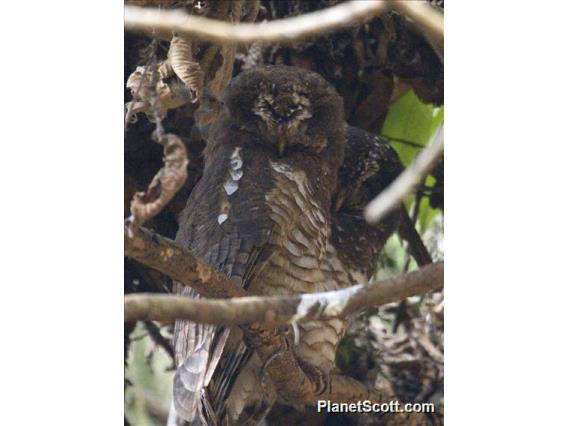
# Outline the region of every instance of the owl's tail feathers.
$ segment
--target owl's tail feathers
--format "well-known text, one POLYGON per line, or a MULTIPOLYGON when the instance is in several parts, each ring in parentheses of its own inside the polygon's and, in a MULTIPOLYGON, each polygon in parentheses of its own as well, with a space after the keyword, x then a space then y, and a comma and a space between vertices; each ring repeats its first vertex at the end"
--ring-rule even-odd
POLYGON ((185 359, 178 367, 175 374, 173 384, 174 405, 178 416, 191 423, 198 421, 201 416, 200 404, 201 392, 204 386, 206 372, 209 354, 209 345, 204 345, 199 348, 190 356, 185 359))
POLYGON ((195 350, 177 367, 173 383, 173 402, 178 416, 194 425, 210 425, 212 421, 206 421, 205 416, 209 419, 214 418, 214 412, 210 405, 205 391, 221 357, 223 349, 231 330, 230 328, 222 328, 218 330, 201 330, 201 337, 205 336, 195 350))

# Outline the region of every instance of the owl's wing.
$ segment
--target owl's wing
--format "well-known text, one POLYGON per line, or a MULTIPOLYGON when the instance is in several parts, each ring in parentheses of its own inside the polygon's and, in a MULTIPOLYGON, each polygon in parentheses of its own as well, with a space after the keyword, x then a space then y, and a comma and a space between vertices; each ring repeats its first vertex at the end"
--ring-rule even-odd
MULTIPOLYGON (((195 188, 180 219, 180 227, 176 240, 245 288, 263 265, 269 253, 266 249, 273 225, 266 210, 264 194, 270 185, 270 175, 262 176, 268 168, 252 155, 247 163, 246 153, 238 149, 219 149, 205 166, 204 175, 195 188)), ((230 329, 194 323, 187 321, 176 321, 175 331, 176 369, 174 380, 174 403, 179 416, 187 420, 195 420, 197 414, 202 415, 200 408, 201 402, 208 406, 206 401, 199 401, 205 397, 203 390, 208 384, 223 352, 230 329)), ((230 374, 236 372, 250 354, 245 351, 231 362, 230 374)), ((179 293, 193 297, 199 296, 190 288, 178 285, 179 293)), ((218 400, 213 394, 211 399, 218 400)))
MULTIPOLYGON (((232 329, 228 327, 220 327, 204 324, 199 324, 188 321, 176 321, 175 327, 176 349, 176 357, 183 359, 178 365, 174 378, 174 401, 178 415, 187 420, 194 420, 196 416, 202 416, 204 411, 211 411, 200 409, 200 403, 207 408, 212 406, 217 413, 220 405, 230 391, 230 385, 240 369, 249 358, 251 353, 242 341, 235 347, 231 348, 231 354, 221 367, 217 373, 221 380, 215 382, 215 386, 208 394, 204 393, 204 388, 208 386, 221 358, 226 343, 232 329)), ((251 262, 248 271, 253 272, 260 250, 254 248, 250 253, 251 262)), ((182 286, 180 294, 197 298, 201 296, 190 287, 182 286)), ((202 425, 211 423, 201 417, 202 425)), ((248 279, 244 279, 242 283, 247 283, 248 279)), ((214 413, 209 412, 209 417, 214 413)))
MULTIPOLYGON (((175 327, 176 349, 176 358, 181 360, 178 364, 174 378, 174 402, 178 415, 186 420, 194 420, 196 415, 200 413, 199 406, 200 396, 210 377, 208 369, 212 371, 215 367, 222 351, 229 329, 218 329, 214 326, 186 321, 176 321, 175 327)), ((182 287, 180 294, 197 298, 201 297, 195 291, 187 287, 182 287)))

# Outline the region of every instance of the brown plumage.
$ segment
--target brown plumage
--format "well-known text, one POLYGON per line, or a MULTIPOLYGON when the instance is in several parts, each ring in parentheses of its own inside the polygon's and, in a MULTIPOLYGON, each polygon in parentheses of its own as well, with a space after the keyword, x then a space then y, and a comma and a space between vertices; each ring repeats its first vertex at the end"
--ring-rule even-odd
MULTIPOLYGON (((315 73, 292 67, 276 66, 255 68, 242 73, 232 81, 225 92, 221 117, 208 130, 203 177, 194 189, 181 216, 177 241, 245 287, 251 294, 274 295, 332 290, 352 284, 330 241, 331 204, 345 145, 342 100, 332 87, 315 73)), ((239 329, 217 328, 177 320, 175 329, 176 373, 174 380, 174 402, 179 415, 198 424, 254 424, 261 420, 276 398, 268 377, 260 378, 261 361, 245 347, 239 329)), ((326 322, 308 322, 299 325, 299 344, 293 348, 300 358, 328 374, 334 366, 336 346, 344 332, 344 323, 338 319, 326 322)), ((192 290, 178 285, 178 292, 196 297, 192 290)))
POLYGON ((347 125, 347 142, 344 161, 339 171, 338 183, 333 202, 332 225, 332 243, 336 247, 338 255, 350 275, 353 282, 366 282, 370 277, 377 262, 377 257, 388 239, 397 229, 401 216, 400 210, 390 214, 375 226, 368 224, 363 217, 363 209, 373 198, 383 190, 402 172, 404 168, 396 152, 385 139, 355 127, 347 125))

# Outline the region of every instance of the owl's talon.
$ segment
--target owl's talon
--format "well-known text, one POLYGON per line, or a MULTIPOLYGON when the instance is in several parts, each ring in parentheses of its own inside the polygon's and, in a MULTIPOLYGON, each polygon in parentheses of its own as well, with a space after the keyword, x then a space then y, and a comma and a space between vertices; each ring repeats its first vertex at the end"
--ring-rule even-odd
POLYGON ((304 372, 316 386, 316 394, 322 394, 327 390, 331 388, 331 372, 327 372, 312 364, 306 362, 299 359, 300 366, 304 372))
POLYGON ((266 390, 267 390, 265 383, 265 379, 268 374, 267 369, 270 363, 279 356, 281 356, 283 352, 277 352, 272 355, 262 364, 260 372, 260 377, 261 389, 262 387, 264 393, 267 394, 266 390))
POLYGON ((286 336, 290 336, 290 334, 291 334, 293 338, 294 346, 298 345, 300 341, 301 333, 297 322, 293 322, 288 325, 281 326, 277 329, 279 334, 286 336))

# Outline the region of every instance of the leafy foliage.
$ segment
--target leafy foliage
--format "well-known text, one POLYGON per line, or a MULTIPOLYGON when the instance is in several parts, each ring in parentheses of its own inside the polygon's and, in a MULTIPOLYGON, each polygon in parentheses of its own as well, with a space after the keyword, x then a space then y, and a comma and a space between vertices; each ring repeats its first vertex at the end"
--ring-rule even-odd
MULTIPOLYGON (((403 96, 390 106, 381 133, 388 138, 405 166, 409 166, 421 150, 420 146, 426 146, 435 135, 444 119, 444 107, 436 107, 422 102, 412 90, 403 96)), ((420 201, 418 223, 421 230, 425 231, 433 219, 439 214, 440 210, 431 208, 427 198, 418 196, 410 196, 406 201, 407 208, 411 207, 419 197, 420 201)), ((424 184, 428 187, 434 187, 435 179, 429 175, 424 184)))

